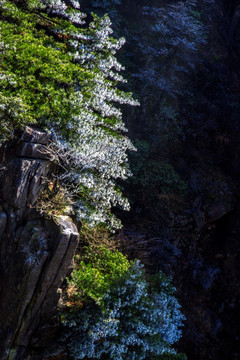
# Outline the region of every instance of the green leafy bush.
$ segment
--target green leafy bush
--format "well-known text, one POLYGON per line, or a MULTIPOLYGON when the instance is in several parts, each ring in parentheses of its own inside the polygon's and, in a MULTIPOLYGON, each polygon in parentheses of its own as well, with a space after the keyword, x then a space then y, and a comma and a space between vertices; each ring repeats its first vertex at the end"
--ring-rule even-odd
POLYGON ((181 327, 184 318, 180 311, 180 307, 176 299, 173 295, 174 291, 169 279, 161 273, 151 281, 152 285, 147 284, 144 268, 138 260, 130 264, 119 252, 111 254, 105 249, 94 255, 90 252, 86 254, 86 258, 94 263, 88 266, 80 262, 80 267, 73 276, 71 283, 75 288, 75 296, 79 299, 78 305, 74 302, 63 312, 62 320, 69 335, 69 350, 74 359, 103 359, 122 360, 127 358, 134 360, 153 359, 154 356, 164 359, 168 355, 174 359, 175 352, 171 345, 181 337, 181 327), (94 302, 81 303, 85 299, 86 293, 94 302))
POLYGON ((0 24, 1 28, 1 80, 0 87, 2 100, 2 105, 0 115, 1 122, 5 122, 9 130, 9 135, 18 127, 22 128, 27 124, 34 124, 44 125, 54 123, 54 120, 66 124, 69 120, 73 112, 71 108, 71 98, 74 92, 74 81, 80 73, 80 69, 71 62, 71 57, 67 52, 64 44, 56 40, 46 32, 44 28, 47 24, 49 28, 53 27, 53 20, 47 17, 41 18, 41 11, 37 14, 26 7, 24 11, 12 2, 8 1, 1 1, 1 20, 0 24), (37 28, 38 25, 42 26, 42 29, 37 28))
MULTIPOLYGON (((103 247, 97 248, 87 247, 83 256, 79 256, 81 260, 78 264, 76 269, 73 271, 71 280, 68 283, 76 289, 75 294, 75 298, 82 301, 91 299, 99 302, 103 296, 110 288, 112 283, 125 274, 128 270, 131 264, 123 254, 118 251, 113 252, 103 247)), ((78 256, 75 260, 78 261, 78 256)))

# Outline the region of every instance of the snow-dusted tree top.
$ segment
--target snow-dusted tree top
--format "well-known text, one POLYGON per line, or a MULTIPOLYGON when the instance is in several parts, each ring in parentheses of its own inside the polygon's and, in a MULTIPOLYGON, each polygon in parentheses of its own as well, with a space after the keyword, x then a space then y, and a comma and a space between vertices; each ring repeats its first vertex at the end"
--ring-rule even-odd
POLYGON ((1 69, 0 87, 2 104, 0 110, 0 119, 4 136, 9 136, 9 131, 27 124, 36 123, 52 130, 55 136, 55 143, 51 145, 50 153, 52 160, 58 162, 64 171, 57 177, 65 191, 75 202, 77 214, 80 220, 85 220, 94 225, 102 222, 111 228, 120 227, 119 221, 111 214, 111 207, 118 205, 127 210, 129 206, 116 184, 115 179, 126 179, 130 174, 128 166, 127 151, 135 149, 126 135, 126 129, 122 120, 121 104, 138 105, 130 94, 117 89, 118 82, 126 82, 120 73, 124 68, 116 59, 115 54, 125 42, 124 38, 116 39, 112 38, 111 22, 108 16, 100 18, 92 13, 92 21, 88 27, 83 26, 86 15, 81 12, 79 1, 73 0, 64 1, 58 0, 27 0, 22 2, 16 1, 0 0, 2 40, 1 44, 1 52, 4 60, 1 69))

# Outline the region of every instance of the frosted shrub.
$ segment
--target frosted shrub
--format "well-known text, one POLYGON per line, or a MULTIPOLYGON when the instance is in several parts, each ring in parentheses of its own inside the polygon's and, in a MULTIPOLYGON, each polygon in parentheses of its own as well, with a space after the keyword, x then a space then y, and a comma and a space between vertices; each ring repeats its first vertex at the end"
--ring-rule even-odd
POLYGON ((174 356, 175 352, 171 345, 181 337, 181 328, 184 317, 180 311, 180 306, 173 295, 174 289, 167 278, 163 274, 159 274, 157 283, 151 288, 145 280, 145 273, 143 267, 138 260, 133 263, 125 274, 113 282, 111 287, 96 302, 97 307, 93 307, 88 305, 77 311, 70 312, 63 317, 64 325, 71 329, 69 339, 70 343, 69 348, 74 359, 101 359, 99 358, 118 360, 129 359, 134 360, 151 359, 155 356, 167 354, 174 356))
MULTIPOLYGON (((67 194, 74 199, 76 211, 80 221, 85 221, 93 227, 100 223, 105 223, 109 229, 121 227, 120 221, 110 212, 112 206, 119 206, 125 210, 129 210, 128 201, 122 195, 116 184, 115 179, 125 179, 131 174, 128 167, 127 151, 135 149, 128 138, 123 134, 127 131, 122 121, 122 114, 119 104, 137 105, 138 103, 132 99, 131 94, 118 90, 116 86, 117 82, 126 82, 119 72, 124 69, 114 56, 125 41, 122 37, 118 40, 111 37, 112 32, 110 19, 106 16, 100 18, 93 14, 93 20, 90 24, 87 32, 79 32, 78 28, 73 34, 73 39, 69 42, 70 50, 75 62, 83 68, 88 70, 90 75, 87 80, 80 81, 80 88, 72 99, 72 107, 76 110, 67 126, 71 138, 65 140, 62 136, 58 138, 57 145, 60 162, 65 171, 59 178, 60 185, 66 187, 67 194), (66 156, 66 152, 69 156, 66 163, 66 156)), ((55 132, 59 133, 57 127, 55 132)))

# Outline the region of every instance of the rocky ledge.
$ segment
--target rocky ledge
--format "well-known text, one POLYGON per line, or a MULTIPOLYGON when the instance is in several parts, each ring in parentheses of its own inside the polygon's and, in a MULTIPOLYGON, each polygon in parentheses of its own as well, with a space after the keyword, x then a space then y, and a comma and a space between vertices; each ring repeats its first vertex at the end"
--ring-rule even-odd
POLYGON ((0 167, 0 300, 0 360, 12 360, 29 359, 29 345, 34 342, 34 335, 41 324, 48 323, 55 313, 60 294, 59 288, 71 268, 73 256, 78 242, 78 232, 70 217, 64 216, 59 216, 53 220, 48 218, 37 211, 35 205, 44 186, 44 179, 51 175, 53 166, 48 160, 45 149, 51 140, 51 135, 40 130, 28 127, 24 132, 18 144, 11 147, 2 155, 3 161, 0 167))

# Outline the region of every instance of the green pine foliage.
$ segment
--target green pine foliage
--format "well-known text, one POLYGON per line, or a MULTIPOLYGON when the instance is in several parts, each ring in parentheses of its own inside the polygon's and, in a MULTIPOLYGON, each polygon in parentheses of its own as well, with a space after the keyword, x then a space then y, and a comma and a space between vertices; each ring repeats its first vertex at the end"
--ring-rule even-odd
POLYGON ((118 89, 118 82, 126 82, 120 73, 123 68, 114 56, 126 40, 112 38, 111 20, 107 16, 99 17, 93 14, 89 26, 84 25, 84 15, 80 11, 79 1, 43 0, 27 0, 23 2, 11 0, 0 0, 0 17, 1 39, 0 48, 2 61, 0 65, 0 119, 1 129, 0 136, 2 141, 12 138, 16 130, 25 128, 23 126, 34 124, 53 132, 55 141, 48 150, 50 159, 59 165, 59 172, 55 175, 61 188, 75 205, 75 210, 80 220, 93 224, 104 223, 110 228, 120 227, 120 223, 111 213, 112 206, 120 206, 126 210, 129 208, 127 200, 123 198, 115 180, 127 178, 130 174, 128 165, 127 150, 135 149, 125 134, 126 129, 122 121, 121 105, 125 104, 137 105, 130 94, 118 89))
POLYGON ((131 264, 124 255, 123 255, 118 250, 113 252, 104 247, 94 248, 92 246, 85 248, 84 255, 80 257, 77 254, 76 261, 78 264, 76 268, 73 272, 71 278, 69 281, 70 286, 77 289, 74 294, 74 300, 86 301, 90 300, 99 301, 110 288, 113 282, 125 274, 128 270, 131 264), (80 258, 80 261, 77 260, 80 258))
POLYGON ((71 57, 64 48, 64 44, 57 41, 51 36, 47 34, 44 28, 46 24, 51 27, 52 23, 52 19, 45 17, 41 18, 41 13, 37 14, 32 10, 24 11, 13 3, 6 1, 1 3, 1 56, 2 60, 1 65, 1 124, 3 124, 3 133, 11 135, 16 127, 22 128, 28 124, 32 124, 45 125, 54 123, 55 119, 68 123, 69 119, 69 110, 71 110, 71 103, 70 99, 74 92, 74 77, 81 72, 71 61, 71 57), (37 28, 37 25, 42 26, 42 28, 37 28))

